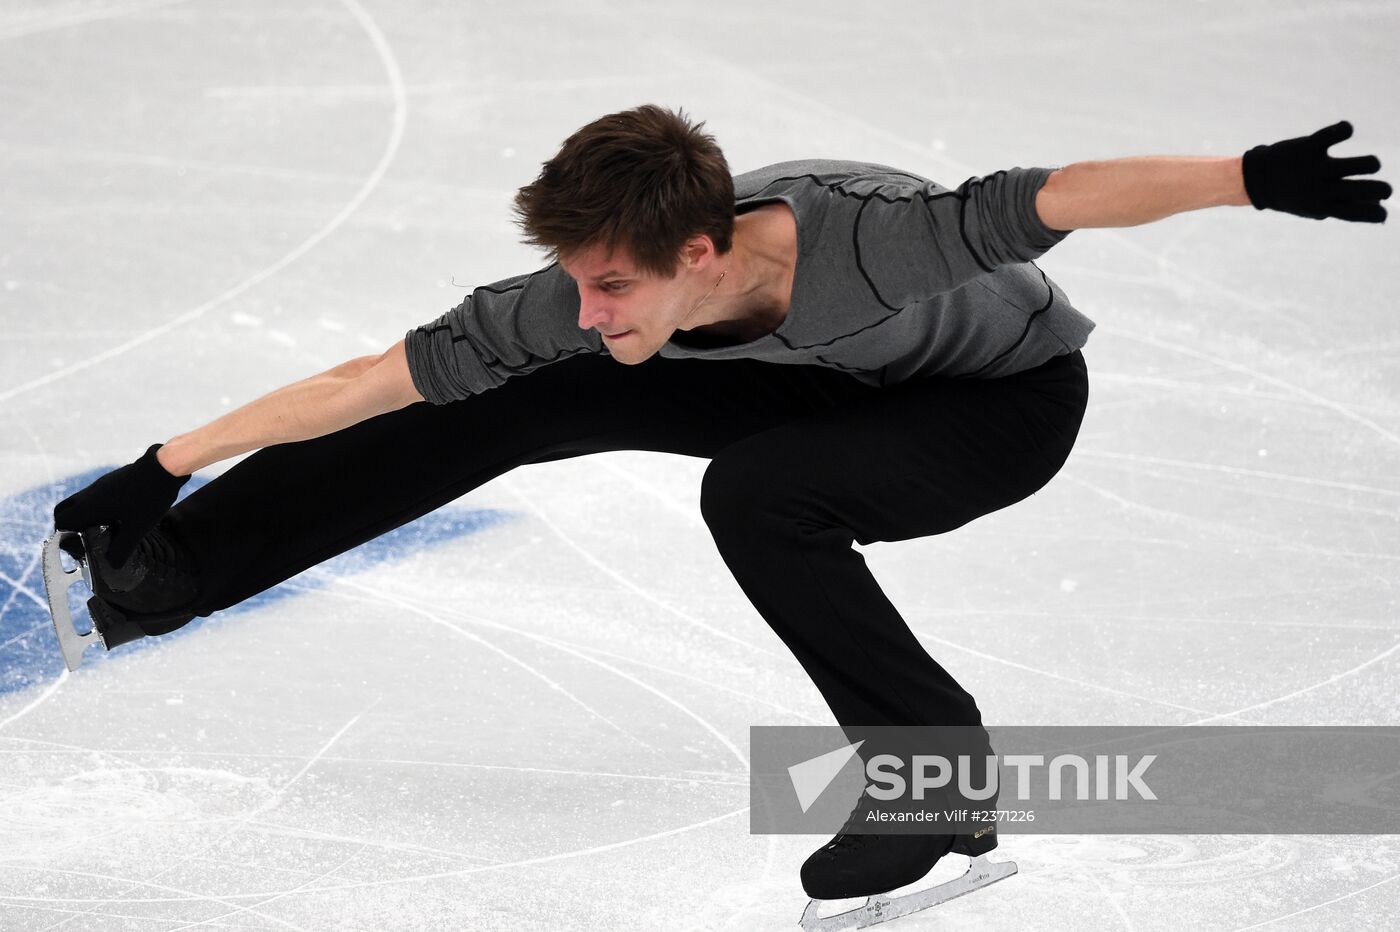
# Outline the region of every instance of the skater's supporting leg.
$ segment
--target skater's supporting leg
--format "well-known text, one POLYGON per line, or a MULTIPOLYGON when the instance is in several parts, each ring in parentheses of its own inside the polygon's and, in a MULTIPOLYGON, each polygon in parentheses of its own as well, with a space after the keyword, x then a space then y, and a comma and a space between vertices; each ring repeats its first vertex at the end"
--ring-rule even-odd
POLYGON ((824 413, 747 436, 718 453, 705 474, 701 507, 723 558, 752 603, 796 655, 842 725, 978 725, 982 721, 974 700, 922 647, 850 544, 900 540, 942 533, 1025 498, 1041 488, 1062 466, 1077 434, 1087 399, 1087 380, 1082 355, 1076 352, 1012 377, 988 380, 917 379, 824 413))

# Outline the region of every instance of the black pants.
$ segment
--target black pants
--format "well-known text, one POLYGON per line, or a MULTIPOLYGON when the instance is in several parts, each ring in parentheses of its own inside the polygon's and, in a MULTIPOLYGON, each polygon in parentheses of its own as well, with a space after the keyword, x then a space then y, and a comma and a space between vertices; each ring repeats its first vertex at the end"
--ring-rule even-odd
POLYGON ((802 664, 842 725, 979 724, 976 702, 922 648, 850 543, 900 540, 942 533, 1032 495, 1061 468, 1077 435, 1087 400, 1087 374, 1078 351, 1011 377, 982 380, 925 378, 878 390, 833 369, 757 362, 653 359, 632 367, 592 354, 561 361, 474 397, 446 405, 415 404, 318 439, 267 447, 180 501, 166 520, 200 559, 202 594, 195 613, 205 615, 229 607, 306 569, 442 506, 516 466, 612 450, 650 450, 711 458, 702 485, 701 510, 725 562, 752 603, 802 664))

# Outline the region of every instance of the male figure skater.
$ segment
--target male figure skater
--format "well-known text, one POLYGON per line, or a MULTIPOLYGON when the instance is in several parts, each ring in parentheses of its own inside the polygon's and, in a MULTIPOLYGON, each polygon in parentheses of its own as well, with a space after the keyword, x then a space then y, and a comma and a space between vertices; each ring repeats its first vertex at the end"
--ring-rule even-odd
MULTIPOLYGON (((95 592, 88 606, 107 649, 217 611, 441 506, 516 466, 611 450, 655 450, 709 458, 701 495, 702 512, 724 561, 756 608, 801 663, 842 725, 982 725, 974 699, 925 652, 851 545, 941 534, 1030 496, 1054 476, 1071 452, 1088 399, 1083 347, 1093 326, 1032 261, 1078 228, 1135 226, 1195 208, 1251 204, 1307 217, 1382 223, 1390 185, 1345 176, 1379 171, 1376 157, 1334 159, 1325 150, 1352 134, 1347 122, 1230 158, 1149 157, 1000 171, 950 188, 884 165, 817 159, 776 164, 734 177, 714 140, 680 114, 649 105, 599 118, 572 135, 514 202, 527 242, 547 249, 552 265, 484 287, 379 355, 359 358, 272 393, 161 445, 55 506, 56 536, 88 562, 95 592), (254 449, 258 451, 172 508, 179 488, 199 468, 254 449)), ((916 880, 949 850, 978 857, 997 844, 992 825, 968 835, 840 835, 805 863, 801 881, 814 899, 884 892, 916 880)), ((83 652, 63 630, 54 608, 70 667, 83 652)))

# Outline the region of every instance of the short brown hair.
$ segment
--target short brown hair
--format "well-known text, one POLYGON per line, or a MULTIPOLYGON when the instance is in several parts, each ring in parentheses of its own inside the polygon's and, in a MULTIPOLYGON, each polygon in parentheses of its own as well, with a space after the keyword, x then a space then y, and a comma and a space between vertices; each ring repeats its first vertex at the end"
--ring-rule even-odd
POLYGON ((700 131, 704 123, 692 126, 684 115, 650 104, 601 117, 576 131, 544 166, 538 178, 517 192, 513 206, 527 243, 547 248, 551 259, 566 258, 602 242, 610 254, 622 244, 643 274, 673 279, 679 266, 681 248, 690 237, 706 233, 721 254, 731 250, 735 215, 733 179, 725 157, 712 136, 700 131))

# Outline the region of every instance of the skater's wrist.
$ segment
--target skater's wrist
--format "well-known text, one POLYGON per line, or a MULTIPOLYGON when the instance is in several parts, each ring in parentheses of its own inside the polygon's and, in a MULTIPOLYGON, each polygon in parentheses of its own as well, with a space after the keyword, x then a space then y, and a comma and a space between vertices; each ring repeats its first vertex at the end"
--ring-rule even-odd
POLYGON ((174 478, 186 477, 192 474, 197 467, 186 442, 186 435, 181 435, 160 446, 156 453, 157 463, 174 478))

